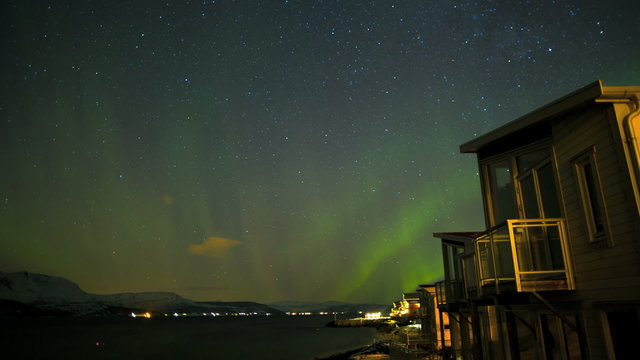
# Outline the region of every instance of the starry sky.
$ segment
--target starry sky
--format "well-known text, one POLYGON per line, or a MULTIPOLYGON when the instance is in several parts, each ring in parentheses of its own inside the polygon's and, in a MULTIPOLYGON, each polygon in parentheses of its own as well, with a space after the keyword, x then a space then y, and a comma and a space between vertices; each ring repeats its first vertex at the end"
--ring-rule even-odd
POLYGON ((5 1, 0 5, 0 271, 25 270, 66 277, 90 292, 170 291, 195 300, 250 300, 262 302, 288 300, 390 303, 421 284, 442 279, 441 247, 432 232, 482 230, 484 226, 476 156, 460 154, 457 146, 595 80, 603 79, 606 85, 640 85, 640 1, 309 1, 108 1, 5 1))

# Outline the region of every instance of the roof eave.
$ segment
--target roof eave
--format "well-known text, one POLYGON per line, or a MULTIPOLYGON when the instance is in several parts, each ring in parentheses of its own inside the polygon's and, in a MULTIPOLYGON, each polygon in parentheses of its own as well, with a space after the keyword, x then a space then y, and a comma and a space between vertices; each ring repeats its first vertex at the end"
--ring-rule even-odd
POLYGON ((477 232, 441 232, 433 233, 433 237, 440 238, 444 242, 453 242, 461 244, 467 243, 471 241, 476 238, 477 234, 482 233, 479 231, 477 232))
POLYGON ((459 146, 462 153, 476 153, 487 145, 505 136, 544 120, 559 114, 597 98, 603 94, 603 85, 600 79, 563 97, 510 122, 498 128, 459 146))

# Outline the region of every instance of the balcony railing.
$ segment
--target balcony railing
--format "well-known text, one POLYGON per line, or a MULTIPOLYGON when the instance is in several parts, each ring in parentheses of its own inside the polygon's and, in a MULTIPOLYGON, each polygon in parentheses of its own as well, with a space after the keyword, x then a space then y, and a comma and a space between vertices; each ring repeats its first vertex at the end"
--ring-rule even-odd
POLYGON ((436 283, 436 299, 438 305, 444 305, 453 303, 457 303, 466 301, 463 291, 463 286, 462 281, 448 280, 444 280, 436 283))
POLYGON ((436 298, 437 304, 438 306, 447 304, 447 296, 446 291, 445 280, 438 282, 435 283, 436 289, 436 298))
POLYGON ((474 242, 477 271, 477 282, 480 288, 482 289, 489 285, 495 285, 496 292, 500 292, 501 284, 512 283, 515 281, 515 275, 511 253, 510 239, 507 222, 489 230, 477 238, 474 242))
MULTIPOLYGON (((546 290, 574 290, 575 286, 572 266, 567 239, 564 219, 513 219, 500 226, 491 229, 474 240, 477 275, 477 282, 482 292, 492 292, 499 293, 515 285, 515 289, 520 292, 546 290)), ((469 279, 465 279, 466 283, 471 283, 469 279)))

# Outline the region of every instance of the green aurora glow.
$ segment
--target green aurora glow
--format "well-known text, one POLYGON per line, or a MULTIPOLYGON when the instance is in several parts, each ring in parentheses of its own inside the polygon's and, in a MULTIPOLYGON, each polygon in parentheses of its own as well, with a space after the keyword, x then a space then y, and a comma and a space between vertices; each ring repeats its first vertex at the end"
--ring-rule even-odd
POLYGON ((575 1, 541 5, 506 4, 491 6, 466 1, 453 8, 446 2, 407 1, 395 5, 353 2, 200 2, 193 4, 146 2, 74 2, 70 4, 6 1, 0 7, 3 59, 0 110, 0 270, 38 272, 70 278, 89 292, 171 291, 196 300, 333 300, 390 303, 421 284, 442 279, 441 249, 432 232, 483 230, 483 217, 475 156, 458 154, 458 145, 600 77, 610 85, 640 83, 640 48, 628 30, 637 24, 635 5, 591 4, 575 1))

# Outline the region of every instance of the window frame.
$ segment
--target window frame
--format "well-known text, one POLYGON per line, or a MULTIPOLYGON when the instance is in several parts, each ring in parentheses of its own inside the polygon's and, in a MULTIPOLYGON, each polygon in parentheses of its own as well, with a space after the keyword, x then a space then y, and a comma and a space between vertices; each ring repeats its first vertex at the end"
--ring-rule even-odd
POLYGON ((593 146, 571 159, 574 170, 574 175, 583 216, 583 222, 589 245, 610 245, 609 225, 606 202, 601 182, 596 155, 596 148, 593 146), (590 189, 585 168, 587 165, 591 168, 592 182, 594 189, 590 189), (599 211, 602 224, 602 230, 598 229, 595 210, 599 211), (595 198, 596 205, 593 203, 595 198))
MULTIPOLYGON (((478 160, 480 171, 483 201, 486 217, 486 224, 488 228, 499 224, 494 207, 494 190, 491 185, 492 180, 491 175, 490 166, 502 162, 508 162, 511 175, 513 198, 517 218, 521 219, 525 218, 524 209, 524 203, 522 198, 520 182, 522 176, 530 171, 534 168, 538 169, 544 165, 549 163, 554 174, 554 180, 556 187, 556 194, 561 218, 565 218, 565 210, 562 198, 562 190, 559 181, 560 174, 557 165, 554 146, 550 140, 546 139, 541 141, 478 160), (518 157, 540 151, 546 151, 549 153, 533 166, 523 171, 520 170, 518 164, 518 157)), ((541 194, 538 190, 537 197, 541 194)))
POLYGON ((495 203, 497 194, 496 189, 493 188, 493 175, 491 169, 492 166, 504 162, 508 165, 508 170, 510 178, 511 195, 513 203, 512 205, 515 212, 515 216, 519 216, 520 212, 515 185, 515 178, 514 174, 518 172, 514 160, 514 156, 510 153, 508 153, 488 159, 483 160, 480 164, 482 171, 484 206, 488 215, 488 219, 487 228, 498 225, 502 219, 497 219, 498 214, 499 212, 495 203))
POLYGON ((555 164, 553 155, 549 154, 546 158, 544 158, 534 165, 524 171, 518 173, 516 177, 516 188, 518 205, 521 219, 535 218, 537 217, 530 217, 526 210, 527 206, 524 191, 523 181, 529 177, 530 177, 533 182, 533 187, 535 194, 535 202, 539 215, 537 218, 564 218, 561 199, 559 195, 560 189, 558 182, 558 173, 555 164), (555 186, 555 198, 560 214, 557 216, 549 216, 549 209, 545 207, 543 191, 544 189, 540 183, 540 169, 548 165, 553 173, 553 179, 555 186))

